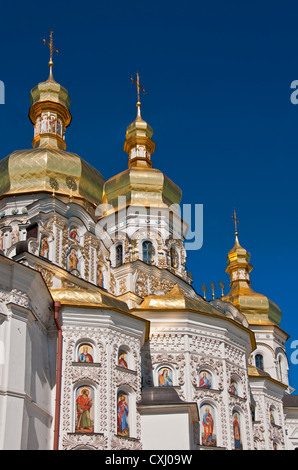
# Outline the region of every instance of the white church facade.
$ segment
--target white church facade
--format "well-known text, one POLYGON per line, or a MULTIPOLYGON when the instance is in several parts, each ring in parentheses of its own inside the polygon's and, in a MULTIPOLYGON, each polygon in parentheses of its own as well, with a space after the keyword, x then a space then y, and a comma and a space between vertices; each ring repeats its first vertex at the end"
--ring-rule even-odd
POLYGON ((65 132, 71 121, 68 91, 54 80, 50 61, 50 76, 31 90, 30 119, 34 127, 32 149, 16 151, 0 161, 0 448, 18 450, 137 450, 238 450, 290 450, 298 447, 298 404, 295 395, 289 394, 288 363, 285 344, 289 337, 281 328, 281 310, 269 298, 252 290, 250 276, 250 253, 240 245, 236 231, 234 246, 227 256, 227 272, 230 277, 230 292, 220 298, 207 301, 193 289, 191 276, 186 269, 186 251, 184 245, 187 227, 178 210, 182 193, 176 184, 151 164, 156 144, 152 141, 153 130, 142 118, 139 98, 137 104, 137 118, 127 128, 124 149, 128 155, 128 168, 106 181, 100 173, 79 156, 66 150, 65 132))

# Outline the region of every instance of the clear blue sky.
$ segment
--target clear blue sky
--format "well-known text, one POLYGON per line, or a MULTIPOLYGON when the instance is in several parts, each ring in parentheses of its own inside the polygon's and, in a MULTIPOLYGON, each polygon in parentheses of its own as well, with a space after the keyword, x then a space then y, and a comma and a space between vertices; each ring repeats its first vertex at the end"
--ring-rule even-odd
MULTIPOLYGON (((127 168, 127 155, 122 151, 126 127, 136 116, 136 94, 129 77, 139 70, 143 86, 149 92, 142 99, 142 115, 153 128, 156 151, 153 156, 154 166, 160 169, 183 190, 183 203, 204 204, 204 243, 200 250, 190 252, 187 265, 194 278, 194 287, 200 294, 203 281, 208 286, 211 297, 210 282, 224 281, 227 287, 226 254, 234 245, 234 227, 231 216, 235 208, 238 214, 240 243, 250 251, 253 268, 251 276, 253 289, 266 295, 279 305, 283 312, 282 327, 291 337, 288 343, 288 356, 292 354, 291 342, 298 339, 296 295, 297 289, 297 253, 298 229, 297 210, 298 106, 291 103, 291 82, 298 79, 298 4, 294 1, 185 1, 115 1, 60 2, 2 1, 0 25, 0 78, 6 85, 6 104, 0 107, 1 139, 1 159, 15 149, 31 147, 33 129, 28 117, 30 89, 48 76, 48 51, 41 40, 53 28, 55 44, 60 53, 54 59, 54 78, 69 90, 72 100, 71 109, 73 120, 66 134, 68 150, 79 154, 98 169, 106 179, 127 168)), ((290 384, 298 391, 298 365, 290 365, 290 384)))

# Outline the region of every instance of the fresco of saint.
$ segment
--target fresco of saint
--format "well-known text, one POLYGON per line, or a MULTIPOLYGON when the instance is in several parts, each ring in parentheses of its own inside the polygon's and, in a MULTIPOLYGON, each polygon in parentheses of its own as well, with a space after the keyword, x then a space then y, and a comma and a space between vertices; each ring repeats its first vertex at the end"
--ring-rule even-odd
POLYGON ((216 446, 216 436, 214 432, 214 426, 215 422, 214 421, 213 410, 211 406, 207 405, 203 405, 201 408, 202 424, 203 431, 202 432, 202 443, 203 445, 212 446, 216 446))
POLYGON ((76 432, 90 433, 94 431, 94 426, 92 409, 93 405, 93 390, 89 387, 84 386, 79 388, 77 392, 76 407, 76 432))
POLYGON ((161 368, 159 371, 158 380, 158 385, 161 386, 172 386, 173 384, 172 374, 172 370, 166 367, 165 368, 161 368))
POLYGON ((91 352, 92 354, 92 348, 90 345, 84 344, 79 349, 79 351, 78 362, 83 363, 93 363, 93 358, 91 352))
POLYGON ((128 367, 127 361, 126 358, 127 356, 125 352, 120 350, 118 356, 118 364, 119 366, 127 369, 128 367))
POLYGON ((67 256, 67 261, 66 259, 67 266, 67 270, 71 272, 71 271, 75 271, 74 270, 79 272, 79 260, 77 254, 77 252, 75 248, 71 248, 67 256))
POLYGON ((41 236, 40 246, 39 255, 43 257, 48 259, 49 255, 49 247, 48 238, 47 236, 43 236, 42 238, 41 236))
POLYGON ((121 436, 125 436, 128 437, 129 435, 129 420, 128 422, 129 413, 128 398, 126 393, 120 391, 118 394, 117 411, 117 434, 121 436))
POLYGON ((238 412, 234 411, 233 412, 233 425, 234 441, 234 445, 236 450, 241 450, 242 448, 241 438, 240 429, 240 417, 238 412))
POLYGON ((204 370, 199 373, 199 387, 201 388, 208 389, 212 388, 211 375, 208 371, 204 370))
POLYGON ((233 395, 238 396, 238 390, 237 383, 234 381, 232 381, 229 387, 229 392, 233 395))
POLYGON ((69 238, 79 243, 80 241, 80 237, 78 233, 78 229, 76 228, 72 228, 69 233, 69 238))
POLYGON ((96 282, 97 286, 102 287, 103 287, 103 274, 100 266, 98 266, 97 271, 96 282))

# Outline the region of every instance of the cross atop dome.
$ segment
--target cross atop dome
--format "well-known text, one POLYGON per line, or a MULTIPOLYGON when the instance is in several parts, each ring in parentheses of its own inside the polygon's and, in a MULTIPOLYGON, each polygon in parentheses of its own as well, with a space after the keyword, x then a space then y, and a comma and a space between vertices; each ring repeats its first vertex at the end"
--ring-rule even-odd
POLYGON ((59 53, 59 51, 54 47, 53 42, 53 32, 54 31, 50 30, 50 39, 49 43, 45 38, 43 40, 44 44, 48 46, 50 51, 50 58, 49 62, 50 72, 49 78, 50 80, 53 79, 52 71, 53 63, 53 52, 59 53))
POLYGON ((137 78, 136 82, 131 76, 131 81, 136 85, 137 89, 137 96, 138 100, 136 105, 138 108, 138 116, 141 117, 140 109, 141 105, 140 98, 140 89, 145 95, 146 93, 146 92, 144 88, 140 85, 140 77, 138 71, 137 73, 137 78))

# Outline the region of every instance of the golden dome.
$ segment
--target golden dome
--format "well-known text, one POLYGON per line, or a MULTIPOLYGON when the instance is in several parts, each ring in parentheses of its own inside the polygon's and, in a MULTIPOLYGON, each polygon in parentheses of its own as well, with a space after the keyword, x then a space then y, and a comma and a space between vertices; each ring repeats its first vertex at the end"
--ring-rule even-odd
POLYGON ((140 108, 141 104, 138 100, 137 105, 138 110, 136 119, 131 124, 127 126, 124 150, 129 156, 128 169, 113 177, 106 181, 104 186, 103 203, 112 206, 115 211, 128 205, 151 207, 168 207, 172 205, 179 205, 182 197, 182 192, 178 186, 159 170, 152 168, 151 156, 155 149, 155 144, 152 140, 153 130, 149 124, 142 119, 140 108))
POLYGON ((39 192, 48 192, 53 193, 54 189, 56 195, 70 196, 84 200, 96 205, 101 204, 104 181, 103 176, 83 159, 77 155, 60 149, 48 147, 15 151, 0 161, 0 196, 12 195, 39 192))
POLYGON ((226 271, 230 276, 230 292, 221 299, 223 300, 232 303, 237 309, 245 315, 249 324, 265 324, 270 325, 275 324, 279 326, 281 321, 281 309, 265 295, 254 292, 250 285, 250 273, 253 268, 249 263, 250 259, 250 253, 239 244, 238 235, 236 232, 235 246, 228 253, 227 261, 228 265, 226 271))
POLYGON ((0 161, 1 180, 0 185, 0 197, 4 195, 12 195, 44 191, 79 199, 95 205, 101 204, 103 191, 104 179, 100 172, 95 169, 79 156, 73 153, 66 151, 65 132, 71 121, 71 115, 69 108, 71 101, 67 90, 54 80, 52 72, 52 62, 50 61, 50 71, 49 78, 45 81, 40 83, 31 90, 29 116, 34 128, 33 149, 15 151, 0 161))
POLYGON ((115 209, 120 209, 118 198, 123 197, 123 205, 137 205, 163 207, 167 207, 173 204, 179 204, 181 200, 182 194, 181 190, 167 177, 159 170, 151 168, 132 166, 127 170, 113 177, 105 182, 104 189, 103 202, 111 205, 115 209))

